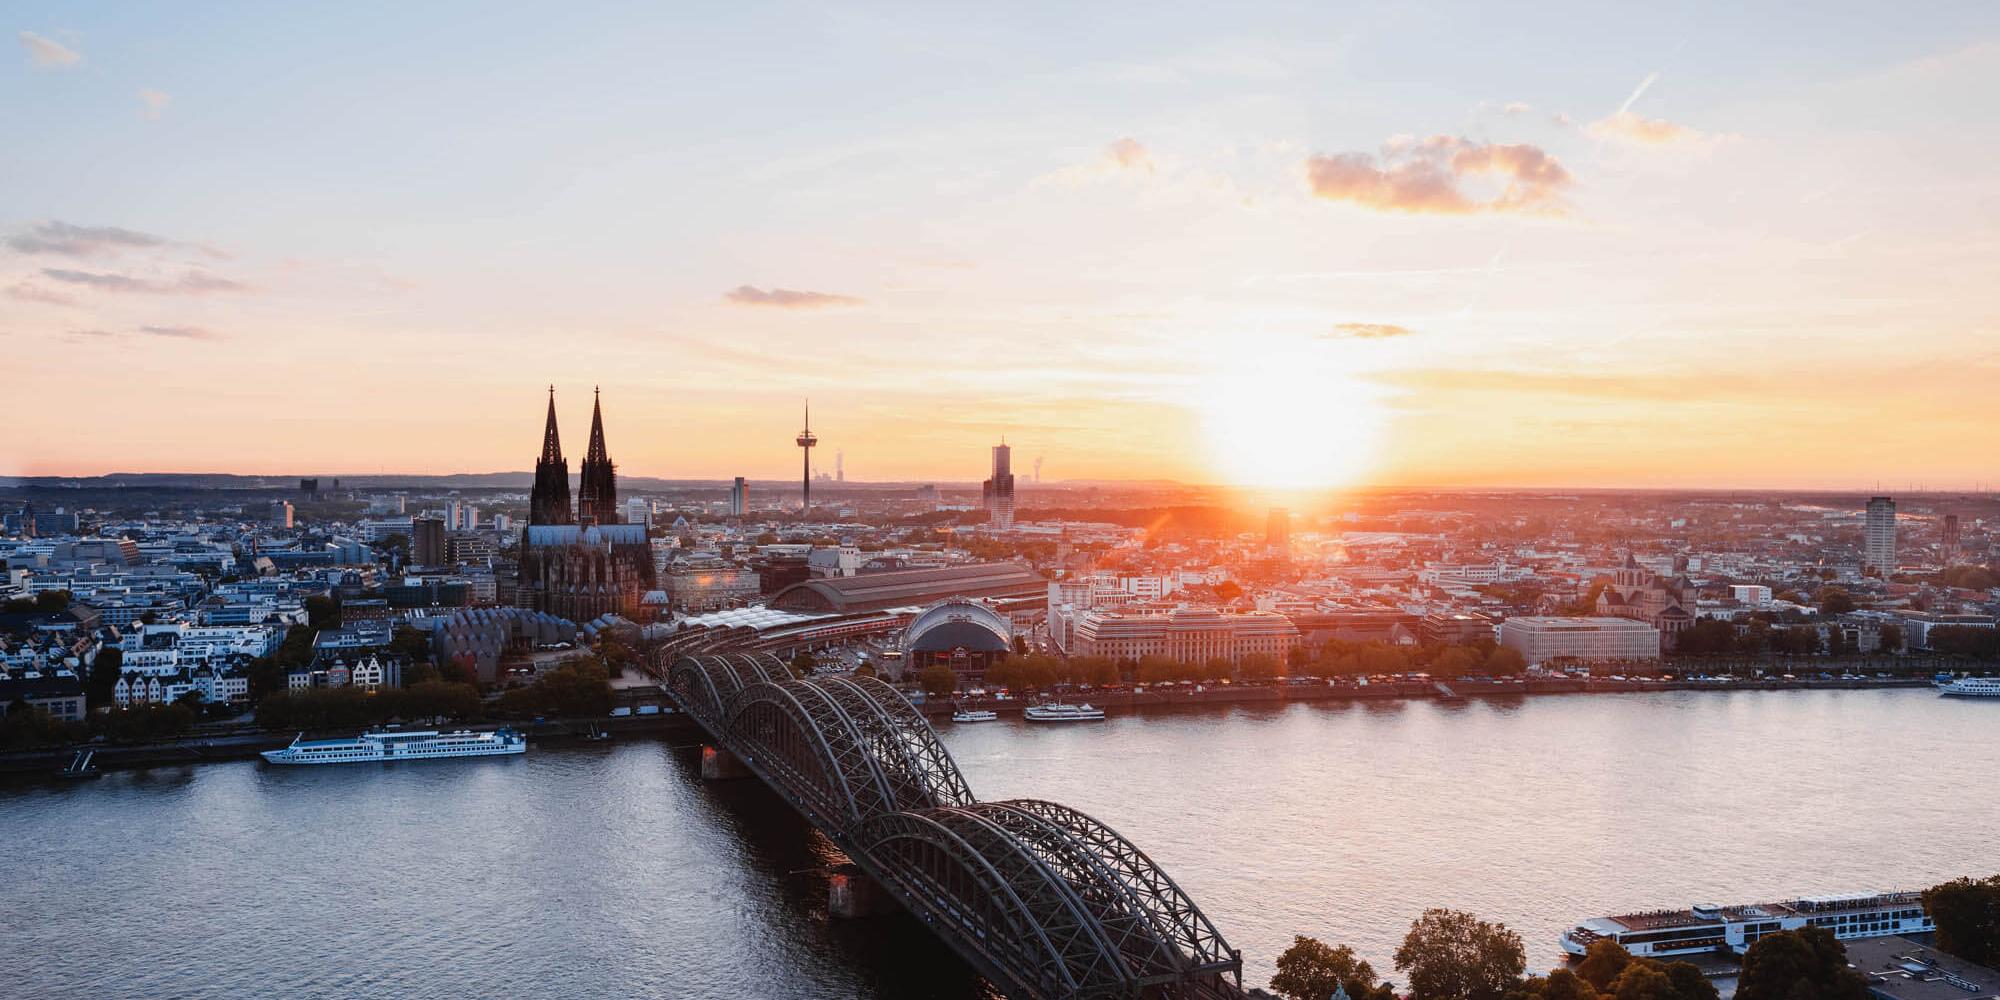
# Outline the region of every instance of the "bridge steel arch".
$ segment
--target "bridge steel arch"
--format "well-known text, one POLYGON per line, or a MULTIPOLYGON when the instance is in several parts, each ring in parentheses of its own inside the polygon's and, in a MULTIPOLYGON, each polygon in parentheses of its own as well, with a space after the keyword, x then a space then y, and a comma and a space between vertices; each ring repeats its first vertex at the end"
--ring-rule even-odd
POLYGON ((784 663, 764 653, 682 657, 670 671, 669 693, 712 737, 819 827, 848 857, 1006 994, 1019 1000, 1114 997, 1142 1000, 1242 1000, 1240 957, 1181 888, 1129 840, 1081 812, 1043 800, 978 801, 929 723, 895 689, 875 678, 832 676, 795 680, 784 663))

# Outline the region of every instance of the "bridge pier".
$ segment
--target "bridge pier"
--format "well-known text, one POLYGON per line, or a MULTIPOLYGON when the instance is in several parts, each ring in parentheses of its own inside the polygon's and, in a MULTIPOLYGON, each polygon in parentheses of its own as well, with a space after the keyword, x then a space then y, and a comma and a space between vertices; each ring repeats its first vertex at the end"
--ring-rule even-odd
POLYGON ((894 913, 900 908, 897 902, 880 884, 860 870, 858 866, 849 863, 838 866, 831 871, 828 884, 828 901, 830 914, 837 919, 855 919, 894 913))
POLYGON ((701 768, 701 778, 712 781, 731 780, 751 777, 752 773, 737 756, 729 751, 710 745, 704 745, 702 749, 701 768))

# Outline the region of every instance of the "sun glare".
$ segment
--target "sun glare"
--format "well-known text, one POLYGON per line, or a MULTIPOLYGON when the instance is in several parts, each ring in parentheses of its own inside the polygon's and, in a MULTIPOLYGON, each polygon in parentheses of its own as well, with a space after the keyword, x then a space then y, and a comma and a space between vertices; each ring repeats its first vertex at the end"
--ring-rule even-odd
POLYGON ((1357 380, 1325 344, 1287 350, 1246 347, 1198 388, 1197 405, 1212 465, 1221 479, 1233 485, 1283 489, 1323 489, 1357 485, 1374 465, 1382 434, 1383 410, 1380 390, 1357 380))

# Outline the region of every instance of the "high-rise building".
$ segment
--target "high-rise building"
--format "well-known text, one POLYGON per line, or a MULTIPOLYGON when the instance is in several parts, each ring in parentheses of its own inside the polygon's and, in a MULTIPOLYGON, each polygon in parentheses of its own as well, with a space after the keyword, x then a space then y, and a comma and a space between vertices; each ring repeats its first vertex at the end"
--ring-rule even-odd
POLYGON ((466 503, 461 506, 461 521, 457 526, 459 530, 470 531, 477 530, 480 512, 476 505, 466 503))
POLYGON ((568 524, 575 522, 570 497, 567 461, 562 454, 553 395, 554 389, 550 385, 543 449, 537 461, 530 502, 529 525, 568 524))
POLYGON ((626 523, 641 524, 650 526, 652 522, 649 502, 641 498, 632 498, 626 502, 624 519, 626 523))
POLYGON ((577 524, 612 524, 621 521, 616 499, 615 468, 606 450, 601 412, 601 402, 594 388, 593 415, 587 452, 581 469, 577 500, 577 524))
POLYGON ((1011 449, 1004 443, 992 447, 992 475, 983 484, 982 495, 985 508, 989 514, 988 524, 996 530, 1007 530, 1013 526, 1015 510, 1015 490, 1014 477, 1011 471, 1011 449))
POLYGON ((834 478, 835 482, 844 483, 844 451, 836 450, 836 468, 834 478))
POLYGON ((745 517, 748 512, 748 494, 746 477, 734 477, 730 495, 730 514, 734 517, 745 517))
POLYGON ((270 505, 270 518, 272 527, 287 530, 294 528, 294 507, 288 500, 273 500, 270 505))
POLYGON ((439 518, 428 517, 414 519, 412 523, 413 538, 410 555, 413 563, 420 566, 440 566, 446 564, 446 520, 439 518))
POLYGON ((1955 564, 1960 554, 1961 542, 1959 515, 1948 514, 1943 517, 1940 545, 1942 560, 1947 566, 1955 564))
POLYGON ((1266 547, 1272 554, 1281 556, 1289 553, 1289 539, 1290 511, 1284 507, 1271 507, 1267 516, 1266 539, 1266 547))
POLYGON ((1885 576, 1894 571, 1897 565, 1896 538, 1896 504, 1892 498, 1878 495, 1867 502, 1865 521, 1864 569, 1872 569, 1885 576))
POLYGON ((802 452, 802 515, 809 518, 811 510, 810 489, 812 476, 811 467, 811 450, 817 443, 817 438, 810 429, 809 401, 805 408, 805 426, 796 439, 796 443, 802 452))

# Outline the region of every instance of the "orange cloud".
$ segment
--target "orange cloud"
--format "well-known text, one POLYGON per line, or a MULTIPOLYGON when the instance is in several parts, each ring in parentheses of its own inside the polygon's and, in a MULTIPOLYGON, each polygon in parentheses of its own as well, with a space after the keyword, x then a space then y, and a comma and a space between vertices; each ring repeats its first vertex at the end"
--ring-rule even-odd
POLYGON ((748 285, 742 285, 724 294, 725 300, 740 305, 761 306, 791 309, 810 309, 861 304, 861 299, 841 294, 774 288, 767 290, 748 285))
POLYGON ((1420 141, 1406 136, 1390 140, 1382 154, 1352 153, 1313 156, 1306 161, 1307 179, 1315 197, 1347 202, 1382 211, 1437 214, 1471 214, 1480 212, 1563 214, 1562 193, 1572 182, 1572 175, 1552 156, 1534 145, 1486 143, 1436 134, 1420 141), (1488 198, 1475 197, 1460 186, 1462 181, 1489 174, 1501 182, 1500 190, 1488 198))
POLYGON ((1336 324, 1329 336, 1334 338, 1373 339, 1383 339, 1409 336, 1414 332, 1409 329, 1395 324, 1349 322, 1336 324))
POLYGON ((177 282, 159 282, 113 273, 92 272, 55 268, 42 268, 41 273, 47 278, 64 283, 117 293, 203 295, 220 292, 241 292, 250 290, 250 286, 241 282, 197 271, 186 272, 177 282))
POLYGON ((1587 129, 1596 136, 1657 145, 1704 141, 1721 138, 1665 119, 1648 118, 1630 111, 1620 111, 1590 124, 1587 129))
POLYGON ((28 54, 33 65, 48 68, 58 68, 78 65, 82 60, 82 55, 75 50, 58 42, 30 31, 21 31, 17 37, 28 54))

